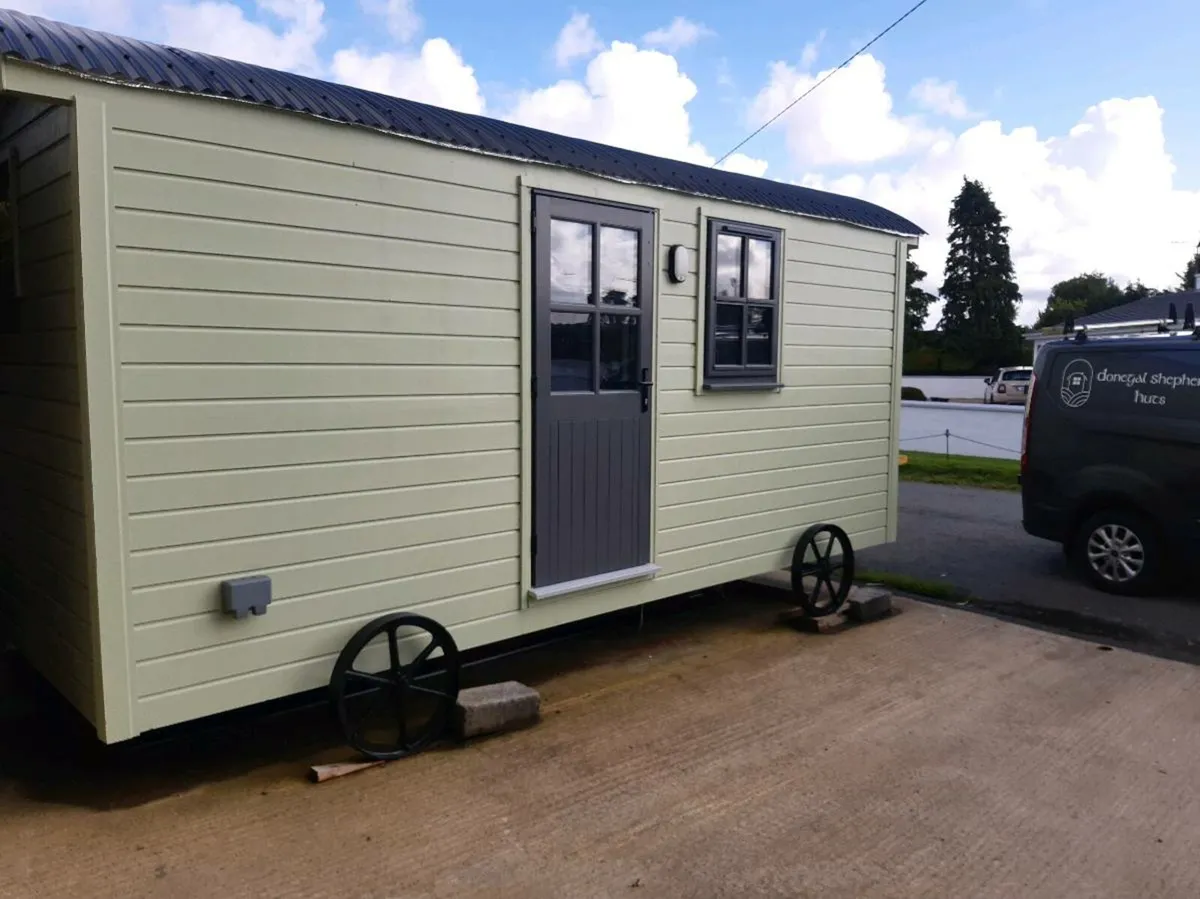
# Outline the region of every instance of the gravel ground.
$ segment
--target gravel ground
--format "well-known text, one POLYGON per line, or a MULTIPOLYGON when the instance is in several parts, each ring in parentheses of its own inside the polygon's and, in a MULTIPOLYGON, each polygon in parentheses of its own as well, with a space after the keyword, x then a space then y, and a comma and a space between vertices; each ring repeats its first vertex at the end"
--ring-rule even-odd
MULTIPOLYGON (((543 692, 544 721, 535 728, 458 749, 434 752, 317 786, 301 780, 306 764, 332 754, 299 750, 300 726, 259 721, 260 739, 192 740, 142 753, 134 765, 79 764, 56 742, 28 745, 23 761, 11 754, 30 736, 22 727, 6 732, 0 776, 0 896, 4 899, 142 899, 344 897, 348 899, 635 897, 875 899, 879 897, 1180 897, 1200 896, 1200 797, 1194 777, 1200 667, 1114 649, 970 613, 901 599, 896 617, 835 635, 809 636, 773 624, 781 605, 730 594, 729 599, 668 621, 649 616, 645 630, 600 634, 559 654, 558 667, 520 673, 543 692)), ((514 676, 532 657, 509 662, 501 675, 514 676)))

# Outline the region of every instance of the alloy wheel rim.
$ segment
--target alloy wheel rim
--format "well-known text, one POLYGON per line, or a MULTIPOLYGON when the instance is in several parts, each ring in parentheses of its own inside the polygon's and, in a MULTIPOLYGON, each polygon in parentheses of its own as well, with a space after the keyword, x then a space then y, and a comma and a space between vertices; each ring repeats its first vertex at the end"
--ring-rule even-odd
POLYGON ((1124 525, 1106 524, 1095 529, 1090 535, 1087 545, 1087 556, 1090 565, 1099 576, 1112 583, 1127 583, 1137 578, 1145 568, 1145 547, 1136 533, 1124 525))

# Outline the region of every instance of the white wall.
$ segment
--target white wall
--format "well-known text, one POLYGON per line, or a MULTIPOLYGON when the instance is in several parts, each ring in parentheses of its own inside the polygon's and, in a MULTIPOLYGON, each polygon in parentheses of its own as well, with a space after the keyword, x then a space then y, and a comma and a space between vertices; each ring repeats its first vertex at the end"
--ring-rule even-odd
POLYGON ((987 406, 980 404, 931 403, 906 401, 902 404, 900 446, 901 450, 946 453, 961 455, 1019 459, 1025 406, 987 406))

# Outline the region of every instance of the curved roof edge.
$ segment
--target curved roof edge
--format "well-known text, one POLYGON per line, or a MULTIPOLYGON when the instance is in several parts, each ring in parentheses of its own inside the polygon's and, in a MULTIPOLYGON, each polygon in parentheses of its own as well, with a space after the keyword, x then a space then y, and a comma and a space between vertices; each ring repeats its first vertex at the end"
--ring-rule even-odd
POLYGON ((0 10, 0 56, 113 83, 146 86, 174 92, 236 100, 369 128, 449 147, 571 169, 612 179, 854 225, 901 236, 919 237, 927 232, 905 218, 869 202, 824 191, 627 150, 481 116, 464 113, 250 64, 99 32, 9 10, 0 10))

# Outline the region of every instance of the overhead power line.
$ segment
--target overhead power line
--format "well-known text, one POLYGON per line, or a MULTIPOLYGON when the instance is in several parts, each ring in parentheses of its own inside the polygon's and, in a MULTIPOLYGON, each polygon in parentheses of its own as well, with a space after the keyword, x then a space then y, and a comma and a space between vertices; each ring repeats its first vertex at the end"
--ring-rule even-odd
POLYGON ((846 66, 928 2, 928 0, 920 0, 902 15, 875 36, 871 40, 823 77, 802 94, 793 100, 777 113, 726 153, 712 165, 715 167, 727 159, 756 136, 772 124, 846 66))

